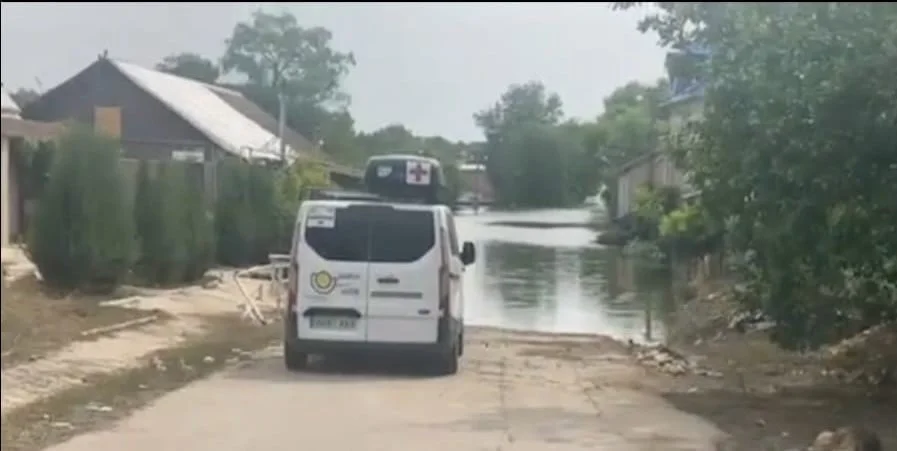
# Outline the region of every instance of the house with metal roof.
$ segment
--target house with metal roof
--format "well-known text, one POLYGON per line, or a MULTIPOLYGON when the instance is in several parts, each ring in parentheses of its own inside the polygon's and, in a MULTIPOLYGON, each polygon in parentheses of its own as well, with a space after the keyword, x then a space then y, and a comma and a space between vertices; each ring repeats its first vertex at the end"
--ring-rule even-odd
POLYGON ((208 162, 230 157, 281 164, 282 149, 288 163, 298 160, 320 161, 327 168, 333 181, 343 186, 360 183, 361 171, 335 163, 319 147, 288 127, 283 134, 283 144, 278 134, 278 121, 237 91, 196 81, 103 56, 83 70, 45 93, 22 110, 23 117, 45 121, 59 121, 72 120, 92 126, 95 130, 119 139, 126 157, 144 160, 191 160, 208 162))

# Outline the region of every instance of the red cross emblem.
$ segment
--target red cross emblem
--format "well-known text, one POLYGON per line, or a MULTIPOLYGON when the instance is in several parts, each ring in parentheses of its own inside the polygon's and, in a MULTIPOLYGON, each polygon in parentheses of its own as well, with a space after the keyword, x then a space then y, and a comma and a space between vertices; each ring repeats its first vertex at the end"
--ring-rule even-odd
POLYGON ((421 164, 417 163, 407 172, 413 176, 414 182, 420 183, 424 177, 428 175, 428 169, 421 164))

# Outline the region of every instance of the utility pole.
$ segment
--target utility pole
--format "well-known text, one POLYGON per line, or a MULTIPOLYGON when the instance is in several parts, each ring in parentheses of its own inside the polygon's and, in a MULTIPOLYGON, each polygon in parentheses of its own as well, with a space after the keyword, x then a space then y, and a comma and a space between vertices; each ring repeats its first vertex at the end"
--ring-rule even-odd
POLYGON ((278 135, 280 156, 282 164, 285 166, 287 165, 286 150, 286 146, 284 138, 286 123, 286 97, 281 86, 280 92, 278 94, 279 109, 278 126, 278 135))

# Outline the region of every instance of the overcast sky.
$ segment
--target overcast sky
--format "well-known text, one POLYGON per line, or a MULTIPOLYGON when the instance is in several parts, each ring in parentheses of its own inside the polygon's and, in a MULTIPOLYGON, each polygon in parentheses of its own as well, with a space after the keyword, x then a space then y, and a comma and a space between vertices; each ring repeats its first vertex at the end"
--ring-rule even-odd
POLYGON ((344 83, 352 98, 351 110, 360 129, 372 130, 391 123, 402 123, 417 133, 465 140, 481 138, 472 121, 472 113, 494 102, 509 84, 538 80, 561 95, 568 116, 590 118, 601 112, 603 98, 629 80, 652 81, 663 75, 663 50, 657 46, 655 36, 641 34, 634 28, 641 11, 613 12, 607 4, 522 3, 518 4, 460 3, 365 3, 296 4, 226 3, 101 3, 94 4, 2 2, 2 82, 10 91, 20 87, 37 88, 37 78, 46 91, 93 62, 105 48, 111 57, 151 66, 170 53, 190 51, 217 59, 235 23, 246 18, 257 7, 292 10, 303 25, 328 27, 334 34, 334 47, 354 53, 358 63, 344 83))

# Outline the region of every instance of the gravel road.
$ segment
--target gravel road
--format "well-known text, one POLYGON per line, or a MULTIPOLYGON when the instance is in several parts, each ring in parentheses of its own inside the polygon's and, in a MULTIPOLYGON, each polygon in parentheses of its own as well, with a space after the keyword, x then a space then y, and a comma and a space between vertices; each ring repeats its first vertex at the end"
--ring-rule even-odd
POLYGON ((323 361, 304 374, 286 372, 275 349, 239 368, 218 375, 168 395, 109 430, 83 435, 49 449, 53 451, 155 451, 159 450, 220 451, 283 450, 426 451, 562 451, 585 450, 639 451, 712 450, 721 432, 702 419, 675 410, 638 382, 647 375, 616 346, 597 338, 556 337, 489 330, 469 331, 462 371, 456 376, 435 378, 399 371, 388 363, 364 364, 323 361))

